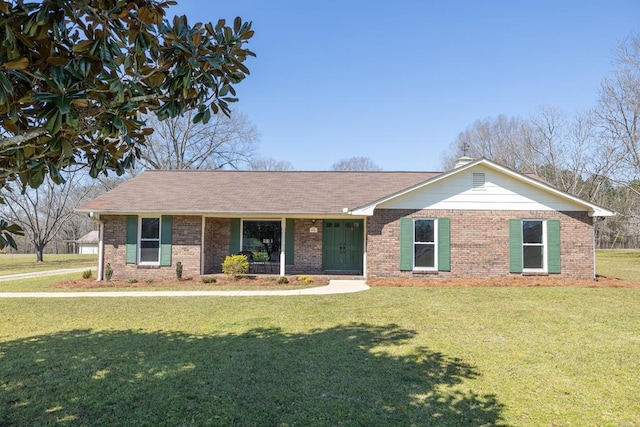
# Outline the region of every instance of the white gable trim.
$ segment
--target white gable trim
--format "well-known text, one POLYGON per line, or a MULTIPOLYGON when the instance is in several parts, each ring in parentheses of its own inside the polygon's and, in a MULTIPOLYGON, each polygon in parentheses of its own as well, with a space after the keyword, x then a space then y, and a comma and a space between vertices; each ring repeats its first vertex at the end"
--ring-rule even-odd
POLYGON ((424 182, 368 204, 352 210, 352 214, 357 215, 361 215, 372 216, 377 206, 398 198, 446 179, 450 177, 464 172, 479 165, 482 165, 521 182, 544 191, 568 202, 578 205, 588 212, 589 216, 596 217, 608 217, 616 215, 616 213, 560 190, 542 182, 517 172, 486 159, 484 158, 454 169, 424 182))

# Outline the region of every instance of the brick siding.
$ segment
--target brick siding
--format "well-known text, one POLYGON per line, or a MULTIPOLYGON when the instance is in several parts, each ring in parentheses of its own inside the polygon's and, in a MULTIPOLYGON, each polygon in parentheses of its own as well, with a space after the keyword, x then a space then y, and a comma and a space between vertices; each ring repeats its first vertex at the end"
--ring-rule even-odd
POLYGON ((158 280, 176 277, 175 269, 177 261, 183 263, 183 277, 193 277, 200 274, 201 217, 195 216, 174 216, 172 231, 172 261, 171 266, 141 266, 125 263, 126 233, 127 216, 117 215, 105 216, 100 217, 104 224, 104 264, 110 263, 113 273, 112 280, 120 280, 135 279, 139 281, 150 279, 158 280))
MULTIPOLYGON (((509 249, 508 220, 514 218, 543 219, 559 219, 561 223, 561 272, 558 277, 584 279, 593 278, 593 247, 591 218, 584 212, 525 211, 521 212, 505 211, 407 210, 378 209, 367 221, 367 276, 372 277, 423 277, 425 275, 399 271, 400 218, 407 216, 420 218, 451 218, 451 272, 437 272, 437 277, 488 277, 509 276, 509 249)), ((113 280, 123 280, 134 278, 138 280, 169 278, 175 277, 175 265, 179 260, 183 265, 183 277, 193 277, 200 274, 202 227, 202 216, 174 216, 172 235, 172 265, 166 267, 125 264, 126 216, 103 215, 104 229, 104 264, 109 263, 114 271, 113 280)), ((286 265, 286 274, 322 274, 322 242, 323 220, 318 220, 314 223, 309 219, 295 219, 294 265, 286 265), (312 227, 318 228, 317 234, 309 232, 312 227)), ((204 261, 203 270, 205 274, 221 273, 223 260, 229 253, 230 231, 230 218, 204 218, 204 261)))
POLYGON ((230 238, 231 228, 230 219, 226 218, 205 218, 205 235, 204 242, 205 246, 204 269, 205 274, 214 274, 222 272, 222 264, 226 256, 230 255, 230 238))
POLYGON ((429 218, 450 218, 451 254, 451 272, 437 272, 437 277, 491 277, 515 275, 509 272, 509 239, 508 220, 516 218, 529 219, 559 219, 561 223, 561 273, 553 276, 577 279, 589 279, 593 277, 594 262, 593 257, 592 223, 586 212, 526 211, 417 210, 378 209, 368 222, 367 263, 369 277, 424 277, 424 275, 400 270, 400 217, 429 218))
POLYGON ((316 220, 315 224, 309 219, 295 219, 294 261, 294 265, 287 265, 286 270, 287 274, 318 274, 322 273, 322 240, 323 224, 322 220, 316 220), (310 230, 313 227, 317 228, 317 233, 311 233, 310 230))

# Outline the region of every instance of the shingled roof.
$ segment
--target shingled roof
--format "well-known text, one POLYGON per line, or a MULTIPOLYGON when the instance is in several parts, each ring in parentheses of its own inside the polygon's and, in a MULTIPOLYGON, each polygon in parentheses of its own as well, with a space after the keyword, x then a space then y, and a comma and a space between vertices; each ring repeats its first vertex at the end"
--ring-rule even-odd
POLYGON ((440 172, 331 172, 325 171, 313 172, 291 171, 166 171, 154 170, 145 172, 78 208, 78 212, 113 213, 227 214, 298 214, 303 215, 342 214, 344 208, 353 209, 370 203, 436 177, 440 172))

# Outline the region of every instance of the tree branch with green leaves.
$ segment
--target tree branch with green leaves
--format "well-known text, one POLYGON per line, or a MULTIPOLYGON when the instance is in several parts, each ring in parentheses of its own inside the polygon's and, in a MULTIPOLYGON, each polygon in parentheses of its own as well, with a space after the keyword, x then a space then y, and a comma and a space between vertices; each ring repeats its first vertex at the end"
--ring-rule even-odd
MULTIPOLYGON (((33 188, 39 187, 48 175, 56 184, 64 181, 63 170, 71 166, 86 166, 92 178, 112 171, 119 175, 131 168, 145 146, 145 138, 154 131, 141 118, 152 113, 159 119, 174 118, 192 110, 194 123, 207 123, 214 113, 230 114, 229 104, 237 101, 235 86, 250 73, 244 62, 254 54, 246 46, 253 33, 250 23, 237 18, 228 26, 226 22, 189 24, 186 16, 177 16, 170 21, 166 17, 168 8, 177 3, 173 1, 136 0, 46 0, 38 3, 25 3, 21 1, 0 1, 0 25, 3 42, 0 46, 0 171, 0 187, 5 191, 6 183, 17 182, 33 188)), ((0 221, 0 249, 15 244, 8 236, 16 232, 15 226, 0 221)))

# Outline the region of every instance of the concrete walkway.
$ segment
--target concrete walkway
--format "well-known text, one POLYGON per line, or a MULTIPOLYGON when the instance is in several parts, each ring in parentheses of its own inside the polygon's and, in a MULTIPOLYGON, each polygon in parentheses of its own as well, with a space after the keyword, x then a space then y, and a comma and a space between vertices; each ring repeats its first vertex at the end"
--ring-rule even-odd
POLYGON ((245 296, 287 296, 310 295, 323 295, 353 293, 368 290, 369 287, 364 280, 330 280, 329 285, 319 287, 293 290, 249 290, 227 291, 108 291, 94 292, 96 291, 76 292, 0 292, 0 298, 66 298, 109 297, 177 297, 232 296, 236 297, 245 296))

